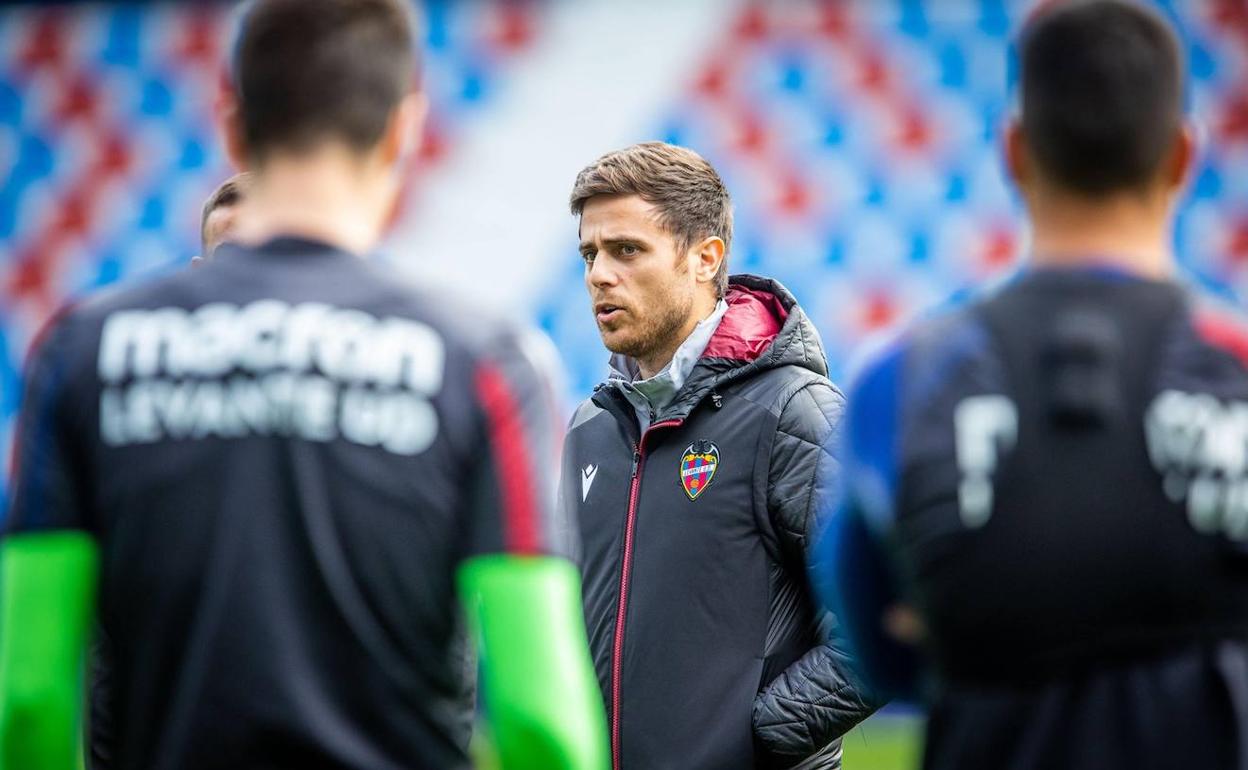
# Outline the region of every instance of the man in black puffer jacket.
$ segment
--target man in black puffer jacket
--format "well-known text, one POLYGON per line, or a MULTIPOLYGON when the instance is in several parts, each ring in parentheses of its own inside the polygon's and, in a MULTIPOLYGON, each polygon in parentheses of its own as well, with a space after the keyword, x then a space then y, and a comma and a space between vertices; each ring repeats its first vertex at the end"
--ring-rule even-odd
POLYGON ((840 736, 872 712, 875 702, 855 684, 847 657, 828 643, 831 618, 816 611, 805 576, 807 539, 838 467, 830 452, 844 407, 843 396, 829 380, 819 336, 790 293, 774 281, 745 275, 728 279, 725 260, 732 229, 730 197, 712 166, 690 150, 649 142, 608 154, 580 173, 572 195, 595 320, 606 346, 614 353, 612 376, 575 412, 565 447, 560 498, 580 522, 584 545, 584 603, 593 657, 609 712, 614 770, 713 770, 840 767, 840 736))

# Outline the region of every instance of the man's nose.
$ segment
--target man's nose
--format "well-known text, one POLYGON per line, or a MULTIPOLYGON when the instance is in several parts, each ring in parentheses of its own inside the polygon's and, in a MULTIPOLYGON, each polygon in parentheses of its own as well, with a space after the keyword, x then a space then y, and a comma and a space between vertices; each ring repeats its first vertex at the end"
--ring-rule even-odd
POLYGON ((602 287, 616 285, 619 281, 619 276, 609 258, 597 257, 590 265, 587 273, 586 280, 591 286, 602 287))

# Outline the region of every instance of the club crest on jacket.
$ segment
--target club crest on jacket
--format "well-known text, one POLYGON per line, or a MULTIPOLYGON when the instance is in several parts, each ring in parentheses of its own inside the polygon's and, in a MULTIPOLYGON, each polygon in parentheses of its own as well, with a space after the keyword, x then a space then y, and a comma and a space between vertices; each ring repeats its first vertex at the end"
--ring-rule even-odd
POLYGON ((711 482, 717 471, 720 458, 718 447, 712 442, 703 439, 691 444, 683 454, 680 466, 680 479, 682 487, 691 500, 696 500, 711 482))

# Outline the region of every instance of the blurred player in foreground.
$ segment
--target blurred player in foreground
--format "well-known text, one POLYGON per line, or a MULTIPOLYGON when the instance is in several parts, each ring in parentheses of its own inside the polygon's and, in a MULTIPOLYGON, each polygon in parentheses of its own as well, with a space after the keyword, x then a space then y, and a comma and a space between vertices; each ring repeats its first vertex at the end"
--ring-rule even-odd
POLYGON ((912 328, 864 369, 849 397, 846 503, 824 543, 825 583, 875 684, 931 703, 924 765, 931 770, 989 768, 1078 770, 1248 767, 1248 333, 1176 284, 1170 230, 1177 198, 1194 159, 1192 132, 1183 123, 1184 68, 1175 36, 1161 17, 1133 3, 1099 0, 1052 4, 1021 31, 1021 116, 1007 133, 1008 170, 1022 193, 1034 237, 1029 267, 1003 289, 912 328), (920 682, 907 648, 897 638, 920 642, 931 678, 920 682))
POLYGON ((508 328, 439 294, 409 288, 361 256, 375 246, 395 192, 401 149, 418 132, 425 100, 413 87, 413 30, 403 0, 259 0, 243 14, 231 65, 236 101, 224 114, 227 150, 256 176, 231 241, 200 269, 92 298, 53 322, 32 355, 19 432, 14 492, 0 555, 0 763, 7 770, 77 768, 82 656, 94 612, 112 642, 114 767, 153 770, 241 767, 464 768, 472 712, 457 593, 481 641, 487 718, 505 768, 604 768, 605 720, 586 649, 577 568, 565 558, 568 530, 553 519, 554 420, 544 382, 508 328))
POLYGON ((192 258, 192 265, 199 265, 211 258, 217 247, 232 236, 234 225, 239 216, 239 211, 252 185, 252 176, 250 172, 241 172, 232 176, 221 184, 204 203, 201 219, 201 255, 192 258))
MULTIPOLYGON (((96 627, 91 651, 89 693, 90 704, 87 766, 93 770, 111 770, 112 764, 115 724, 109 704, 113 696, 114 681, 109 664, 110 647, 107 633, 96 627)), ((251 172, 239 172, 221 183, 203 204, 201 218, 201 255, 192 257, 191 265, 197 267, 206 263, 219 245, 232 237, 239 209, 251 184, 251 172)))

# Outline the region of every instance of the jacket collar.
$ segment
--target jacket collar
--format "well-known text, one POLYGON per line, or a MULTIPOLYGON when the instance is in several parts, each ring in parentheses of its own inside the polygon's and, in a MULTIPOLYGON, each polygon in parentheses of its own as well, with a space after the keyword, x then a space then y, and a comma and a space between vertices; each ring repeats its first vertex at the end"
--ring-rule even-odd
POLYGON ((770 369, 788 365, 800 366, 826 377, 828 371, 825 353, 818 333, 791 293, 777 281, 752 275, 740 274, 731 277, 725 299, 727 310, 683 383, 668 404, 654 415, 654 422, 685 418, 702 401, 724 385, 770 369))
POLYGON ((670 362, 658 373, 648 379, 640 379, 640 369, 635 359, 617 353, 610 360, 611 372, 607 384, 619 390, 635 409, 643 428, 649 424, 651 416, 663 410, 675 397, 687 379, 715 334, 729 308, 728 303, 721 299, 709 316, 698 323, 690 334, 676 350, 670 362))

